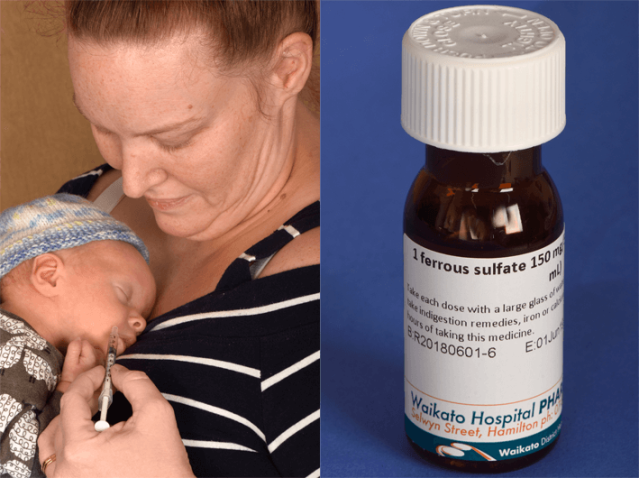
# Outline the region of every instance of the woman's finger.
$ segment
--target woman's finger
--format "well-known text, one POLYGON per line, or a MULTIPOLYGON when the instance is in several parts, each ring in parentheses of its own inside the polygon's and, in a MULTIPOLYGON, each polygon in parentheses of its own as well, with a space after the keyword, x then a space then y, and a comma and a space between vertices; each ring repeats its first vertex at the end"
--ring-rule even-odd
POLYGON ((138 371, 132 371, 121 365, 116 364, 111 367, 111 374, 114 386, 125 395, 131 406, 134 413, 143 409, 147 409, 147 407, 155 402, 160 402, 164 404, 166 401, 161 393, 145 373, 138 371))
POLYGON ((128 432, 117 435, 133 437, 137 446, 140 441, 149 442, 158 439, 154 444, 149 444, 149 447, 159 453, 157 457, 144 466, 149 469, 155 469, 155 476, 193 476, 187 453, 179 433, 173 408, 145 373, 131 370, 116 364, 111 369, 113 382, 129 401, 132 408, 132 417, 121 427, 128 432), (162 463, 161 468, 157 467, 157 463, 162 463))
POLYGON ((39 459, 41 464, 49 457, 55 453, 55 436, 60 424, 60 416, 56 416, 49 424, 46 429, 42 432, 38 438, 39 459))
POLYGON ((56 463, 55 461, 49 464, 48 464, 45 470, 45 474, 48 478, 49 477, 55 476, 55 471, 56 463))
POLYGON ((81 356, 85 364, 93 363, 97 363, 98 357, 95 348, 91 345, 89 341, 83 339, 82 344, 82 352, 81 356))
POLYGON ((89 430, 94 432, 90 403, 95 391, 100 387, 104 380, 105 368, 101 366, 97 366, 78 376, 69 387, 61 399, 60 409, 61 425, 65 438, 72 437, 79 439, 86 438, 86 435, 89 430))

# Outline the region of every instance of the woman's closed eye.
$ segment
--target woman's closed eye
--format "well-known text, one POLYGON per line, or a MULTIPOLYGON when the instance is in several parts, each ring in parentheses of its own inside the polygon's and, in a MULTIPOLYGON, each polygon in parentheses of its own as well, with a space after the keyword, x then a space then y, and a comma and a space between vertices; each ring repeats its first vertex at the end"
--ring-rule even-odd
POLYGON ((181 132, 177 131, 172 134, 166 131, 166 135, 161 133, 153 138, 163 151, 172 152, 186 148, 192 144, 197 136, 208 128, 208 123, 197 125, 199 126, 181 132))
MULTIPOLYGON (((191 144, 191 138, 178 144, 173 145, 171 144, 167 144, 156 138, 156 140, 162 150, 169 152, 173 152, 186 147, 191 144)), ((94 129, 102 136, 113 136, 113 133, 110 132, 94 125, 94 129)))
POLYGON ((95 132, 97 132, 101 135, 106 136, 112 136, 112 134, 111 132, 96 125, 93 124, 91 125, 95 132))
POLYGON ((161 148, 165 151, 169 152, 173 152, 186 147, 190 145, 191 141, 192 140, 188 140, 184 142, 177 145, 168 145, 160 142, 159 144, 161 148))

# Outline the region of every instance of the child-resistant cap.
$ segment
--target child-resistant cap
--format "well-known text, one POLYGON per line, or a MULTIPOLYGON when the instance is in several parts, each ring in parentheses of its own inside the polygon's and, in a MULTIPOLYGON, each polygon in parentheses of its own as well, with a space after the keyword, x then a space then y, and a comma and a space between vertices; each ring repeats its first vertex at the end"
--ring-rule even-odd
POLYGON ((444 9, 421 17, 412 24, 403 37, 402 50, 402 87, 401 120, 403 128, 412 136, 422 142, 444 149, 468 152, 492 152, 522 150, 545 143, 559 134, 565 126, 565 39, 556 24, 542 15, 515 7, 478 5, 444 9))

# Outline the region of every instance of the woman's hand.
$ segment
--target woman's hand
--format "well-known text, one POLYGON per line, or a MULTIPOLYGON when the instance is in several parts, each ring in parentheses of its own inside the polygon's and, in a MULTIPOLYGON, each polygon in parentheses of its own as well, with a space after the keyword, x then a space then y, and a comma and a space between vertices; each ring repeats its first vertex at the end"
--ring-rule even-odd
POLYGON ((144 372, 129 370, 118 364, 111 367, 113 384, 126 396, 132 407, 132 416, 125 422, 121 422, 102 432, 95 432, 90 403, 95 393, 102 385, 105 371, 104 367, 98 366, 80 375, 68 388, 61 401, 61 413, 41 435, 38 440, 40 461, 44 461, 55 453, 57 460, 46 467, 46 477, 120 477, 124 478, 155 477, 177 478, 182 477, 194 477, 177 426, 172 408, 144 372))
POLYGON ((105 358, 102 351, 93 347, 88 341, 78 338, 69 343, 66 354, 61 374, 60 380, 57 386, 57 390, 63 393, 67 390, 70 384, 81 374, 101 364, 105 364, 105 358))

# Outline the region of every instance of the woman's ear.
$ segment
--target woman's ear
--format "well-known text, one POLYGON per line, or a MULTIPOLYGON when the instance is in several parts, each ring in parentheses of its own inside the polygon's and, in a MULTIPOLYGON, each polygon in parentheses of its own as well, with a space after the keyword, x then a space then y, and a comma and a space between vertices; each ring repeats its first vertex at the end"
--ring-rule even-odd
POLYGON ((273 74, 273 80, 275 85, 290 96, 298 94, 303 88, 307 80, 311 70, 313 57, 313 42, 309 35, 301 32, 296 32, 284 38, 278 47, 275 54, 273 74))
POLYGON ((31 283, 38 292, 46 297, 51 297, 56 296, 60 292, 59 287, 59 283, 65 272, 65 265, 61 257, 52 253, 46 253, 36 257, 33 261, 31 269, 31 274, 30 279, 31 283))

